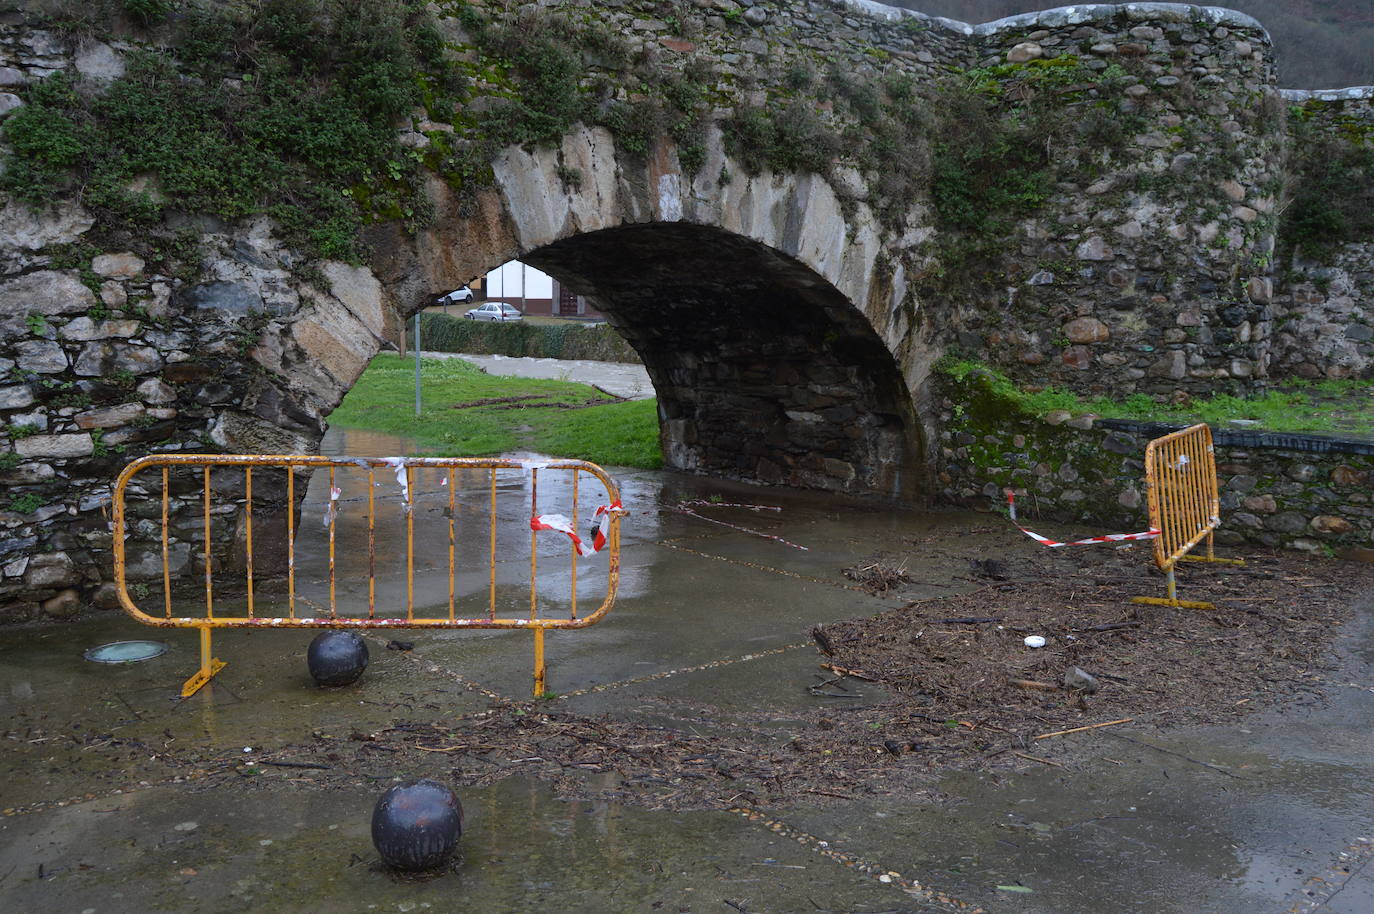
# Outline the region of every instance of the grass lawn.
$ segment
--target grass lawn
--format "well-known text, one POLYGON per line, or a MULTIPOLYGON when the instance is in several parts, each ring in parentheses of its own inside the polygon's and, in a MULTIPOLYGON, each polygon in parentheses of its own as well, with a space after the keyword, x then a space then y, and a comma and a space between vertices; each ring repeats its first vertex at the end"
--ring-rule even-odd
POLYGON ((585 459, 602 465, 661 468, 656 400, 608 402, 604 394, 587 385, 564 381, 491 376, 461 359, 421 360, 422 413, 414 416, 414 360, 386 352, 376 357, 328 420, 331 425, 369 430, 413 438, 422 453, 441 456, 483 456, 517 450, 532 450, 552 456, 585 459))
POLYGON ((993 390, 1014 403, 1025 413, 1042 416, 1059 408, 1078 414, 1091 412, 1103 417, 1190 424, 1203 421, 1215 427, 1225 427, 1239 419, 1258 428, 1278 432, 1319 432, 1368 436, 1374 433, 1374 382, 1359 379, 1307 381, 1302 379, 1287 379, 1269 391, 1247 398, 1221 393, 1208 397, 1193 397, 1181 403, 1160 403, 1147 394, 1134 394, 1119 400, 1108 398, 1084 399, 1071 392, 1053 387, 1032 391, 1024 390, 998 372, 976 362, 951 360, 941 364, 940 369, 960 381, 977 371, 993 390))

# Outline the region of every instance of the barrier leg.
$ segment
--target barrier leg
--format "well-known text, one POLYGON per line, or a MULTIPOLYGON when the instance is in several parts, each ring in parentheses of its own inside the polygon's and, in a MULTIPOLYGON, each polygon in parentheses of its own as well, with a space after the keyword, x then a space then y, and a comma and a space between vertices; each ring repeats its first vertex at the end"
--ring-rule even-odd
POLYGON ((183 698, 190 697, 209 682, 211 678, 224 668, 225 662, 212 657, 211 636, 211 631, 209 627, 200 627, 200 669, 184 683, 181 693, 183 698))
POLYGON ((1243 566, 1245 563, 1243 559, 1228 559, 1216 557, 1214 553, 1214 534, 1209 532, 1207 539, 1207 556, 1196 556, 1188 554, 1179 557, 1183 560, 1187 561, 1217 563, 1243 566))
POLYGON ((540 698, 546 693, 546 672, 544 652, 544 628, 535 628, 534 633, 534 698, 540 698))
POLYGON ((1158 605, 1201 610, 1215 610, 1215 604, 1203 601, 1186 601, 1178 600, 1176 594, 1176 581, 1174 571, 1171 566, 1166 573, 1166 598, 1140 597, 1131 598, 1133 603, 1151 605, 1158 605))

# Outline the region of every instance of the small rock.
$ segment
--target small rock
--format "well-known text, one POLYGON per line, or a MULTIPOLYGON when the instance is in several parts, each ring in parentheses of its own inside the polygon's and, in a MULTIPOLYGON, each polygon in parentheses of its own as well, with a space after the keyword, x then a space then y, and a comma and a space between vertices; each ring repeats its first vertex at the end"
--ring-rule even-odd
POLYGON ((1078 690, 1091 694, 1099 690, 1099 682, 1095 677, 1075 665, 1065 672, 1063 682, 1065 689, 1078 690))
POLYGON ((1064 325, 1063 332, 1070 341, 1081 344, 1103 342, 1110 338, 1110 331, 1106 324, 1094 317, 1080 317, 1064 325))
POLYGON ((68 588, 49 599, 41 603, 41 608, 44 613, 54 618, 67 618, 73 615, 80 609, 80 597, 77 590, 68 588))
POLYGON ((1100 236, 1093 236, 1078 244, 1075 253, 1077 259, 1088 261, 1104 261, 1112 259, 1114 255, 1113 251, 1100 236))
POLYGON ((1072 417, 1072 413, 1067 410, 1058 409, 1051 411, 1045 415, 1044 422, 1049 425, 1056 426, 1061 425, 1072 417))
POLYGON ((1321 534, 1342 535, 1351 532, 1354 528, 1352 523, 1338 516, 1321 515, 1313 518, 1310 522, 1310 527, 1316 532, 1321 534))

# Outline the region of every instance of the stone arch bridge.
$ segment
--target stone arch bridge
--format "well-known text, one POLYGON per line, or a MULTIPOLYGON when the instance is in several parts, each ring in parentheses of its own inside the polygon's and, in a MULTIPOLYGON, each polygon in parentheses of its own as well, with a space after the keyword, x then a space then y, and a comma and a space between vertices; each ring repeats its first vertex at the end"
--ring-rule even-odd
MULTIPOLYGON (((5 483, 43 502, 36 512, 5 514, 0 596, 23 608, 100 582, 109 559, 103 512, 114 471, 131 453, 209 446, 232 452, 311 452, 334 408, 398 324, 442 292, 517 257, 591 297, 642 356, 658 393, 664 454, 669 467, 739 479, 901 499, 925 497, 941 467, 941 402, 932 367, 953 346, 1031 383, 1056 383, 1086 392, 1205 391, 1220 382, 1256 383, 1307 345, 1272 332, 1280 308, 1272 264, 1287 137, 1267 33, 1251 18, 1226 10, 1170 4, 1071 7, 973 27, 858 0, 641 4, 570 0, 538 5, 546 13, 599 21, 638 49, 638 61, 678 74, 707 58, 716 66, 710 110, 690 137, 661 128, 639 143, 608 127, 571 122, 556 141, 499 149, 483 185, 448 181, 441 168, 422 172, 421 196, 432 215, 421 228, 383 220, 366 228, 367 263, 303 262, 264 216, 231 222, 194 213, 167 213, 204 256, 196 277, 165 276, 137 243, 91 251, 82 239, 100 236, 97 217, 74 197, 37 209, 6 198, 0 232, 5 422, 10 430, 5 483), (990 269, 965 276, 956 257, 958 233, 940 207, 951 191, 916 166, 955 142, 937 118, 906 129, 877 162, 838 142, 821 166, 782 168, 752 158, 739 142, 745 113, 772 110, 775 129, 819 67, 853 80, 847 109, 817 88, 813 108, 836 122, 834 135, 864 147, 863 100, 972 73, 1020 98, 1041 97, 1064 109, 1053 134, 1034 139, 1057 164, 1032 210, 1006 220, 990 269)), ((65 35, 15 13, 4 24, 0 74, 7 113, 23 105, 26 88, 64 69, 89 93, 120 78, 137 39, 65 35)), ((400 142, 421 157, 467 129, 419 110, 401 130, 400 142)), ((1332 347, 1309 359, 1325 371, 1368 372, 1374 353, 1332 347)), ((458 13, 439 22, 451 49, 472 61, 471 25, 458 13)), ((1368 96, 1355 94, 1342 117, 1369 118, 1368 96)), ((491 17, 529 15, 492 6, 491 17)))

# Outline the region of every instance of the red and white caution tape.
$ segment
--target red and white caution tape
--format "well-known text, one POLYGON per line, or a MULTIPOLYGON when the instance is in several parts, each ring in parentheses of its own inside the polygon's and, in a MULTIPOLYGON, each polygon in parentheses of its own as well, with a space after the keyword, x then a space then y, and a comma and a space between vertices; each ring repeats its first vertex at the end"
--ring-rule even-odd
POLYGON ((596 508, 594 524, 590 532, 592 541, 589 545, 577 533, 570 519, 561 514, 532 515, 529 527, 534 531, 549 530, 563 533, 569 537, 579 555, 586 557, 591 556, 604 549, 608 541, 610 519, 613 512, 624 512, 620 502, 616 501, 609 505, 601 505, 596 508))
POLYGON ((781 507, 773 506, 702 501, 684 501, 670 507, 680 512, 695 518, 745 533, 754 536, 775 541, 798 550, 809 551, 809 547, 793 543, 779 536, 765 533, 702 515, 693 510, 691 506, 745 508, 756 512, 766 510, 781 512, 781 507))
POLYGON ((1055 548, 1064 546, 1087 545, 1154 539, 1160 535, 1160 530, 1153 529, 1143 532, 1123 534, 1108 534, 1070 542, 1063 542, 1055 541, 1034 532, 1020 525, 1016 516, 1014 494, 1013 490, 1007 490, 1007 494, 1010 512, 1010 518, 1017 528, 1034 540, 1048 547, 1055 548))

